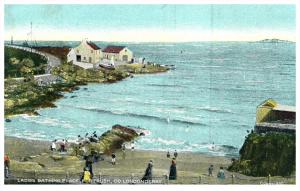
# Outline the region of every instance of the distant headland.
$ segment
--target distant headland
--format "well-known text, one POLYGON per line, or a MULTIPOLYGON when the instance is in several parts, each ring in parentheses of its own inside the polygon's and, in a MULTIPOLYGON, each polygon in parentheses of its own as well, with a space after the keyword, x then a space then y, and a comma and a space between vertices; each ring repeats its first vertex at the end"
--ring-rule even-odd
POLYGON ((294 43, 292 41, 284 40, 274 38, 272 39, 265 39, 257 41, 254 42, 261 43, 294 43))

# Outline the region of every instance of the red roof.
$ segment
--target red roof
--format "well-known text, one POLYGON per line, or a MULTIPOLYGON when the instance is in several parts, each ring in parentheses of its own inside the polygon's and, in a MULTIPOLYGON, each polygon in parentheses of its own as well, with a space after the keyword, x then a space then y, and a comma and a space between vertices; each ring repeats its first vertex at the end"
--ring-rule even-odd
POLYGON ((124 46, 107 46, 103 51, 103 52, 110 53, 118 53, 126 47, 124 46))
POLYGON ((97 46, 97 45, 90 41, 91 42, 86 42, 92 49, 97 50, 101 49, 101 48, 97 46))

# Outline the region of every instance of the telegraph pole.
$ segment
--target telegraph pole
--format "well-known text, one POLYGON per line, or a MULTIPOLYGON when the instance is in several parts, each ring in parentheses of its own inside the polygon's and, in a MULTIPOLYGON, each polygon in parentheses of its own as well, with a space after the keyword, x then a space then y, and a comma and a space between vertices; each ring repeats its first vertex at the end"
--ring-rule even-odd
POLYGON ((30 22, 31 29, 30 33, 31 37, 30 36, 31 40, 31 44, 30 46, 31 48, 31 53, 32 51, 32 44, 33 46, 32 41, 32 22, 30 22))

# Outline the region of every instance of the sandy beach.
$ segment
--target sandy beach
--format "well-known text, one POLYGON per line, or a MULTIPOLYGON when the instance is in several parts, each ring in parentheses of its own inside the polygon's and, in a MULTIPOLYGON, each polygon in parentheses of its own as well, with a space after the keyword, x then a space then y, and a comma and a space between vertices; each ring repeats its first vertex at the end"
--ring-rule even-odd
MULTIPOLYGON (((61 155, 65 156, 68 154, 62 154, 58 152, 53 153, 49 150, 50 142, 42 141, 30 140, 12 137, 5 137, 5 153, 9 155, 12 162, 11 166, 12 176, 18 177, 21 176, 25 176, 21 169, 18 161, 28 161, 24 163, 36 163, 40 165, 38 169, 34 169, 35 173, 47 174, 53 178, 70 172, 70 177, 78 178, 80 173, 84 167, 85 161, 81 158, 74 157, 66 159, 65 162, 51 159, 61 155)), ((219 169, 222 165, 225 169, 231 164, 231 159, 229 158, 217 156, 211 156, 199 153, 185 152, 179 152, 178 157, 176 161, 177 165, 177 173, 178 179, 175 181, 168 181, 168 183, 193 184, 230 184, 234 181, 239 184, 248 184, 252 182, 257 184, 262 183, 266 183, 267 179, 264 177, 260 178, 254 177, 249 177, 241 174, 229 172, 225 170, 226 180, 221 183, 216 177, 219 169), (214 165, 213 177, 209 177, 207 170, 210 164, 214 165), (232 175, 234 175, 234 180, 232 180, 232 175)), ((132 177, 138 179, 142 177, 149 161, 149 160, 153 160, 153 179, 162 180, 158 183, 166 183, 165 175, 169 172, 170 163, 171 159, 166 157, 166 152, 158 151, 134 150, 126 150, 126 155, 124 160, 122 151, 116 151, 116 166, 111 165, 111 156, 104 156, 104 160, 93 164, 93 170, 95 177, 107 177, 111 179, 115 177, 121 178, 132 177)), ((174 155, 171 151, 171 157, 174 155)), ((112 183, 119 183, 117 182, 109 182, 112 183)))

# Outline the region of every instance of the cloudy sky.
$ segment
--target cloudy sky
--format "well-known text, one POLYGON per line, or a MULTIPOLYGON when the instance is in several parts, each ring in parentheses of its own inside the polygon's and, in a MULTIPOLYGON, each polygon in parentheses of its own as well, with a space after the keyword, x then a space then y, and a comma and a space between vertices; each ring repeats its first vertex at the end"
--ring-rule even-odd
POLYGON ((4 21, 5 25, 5 39, 8 40, 13 36, 15 40, 22 40, 29 39, 30 25, 31 21, 33 24, 33 38, 36 40, 81 40, 86 37, 91 40, 110 41, 147 42, 174 42, 197 41, 247 41, 258 40, 266 38, 277 38, 295 41, 296 36, 295 9, 295 5, 203 5, 94 5, 48 5, 5 5, 4 21))

